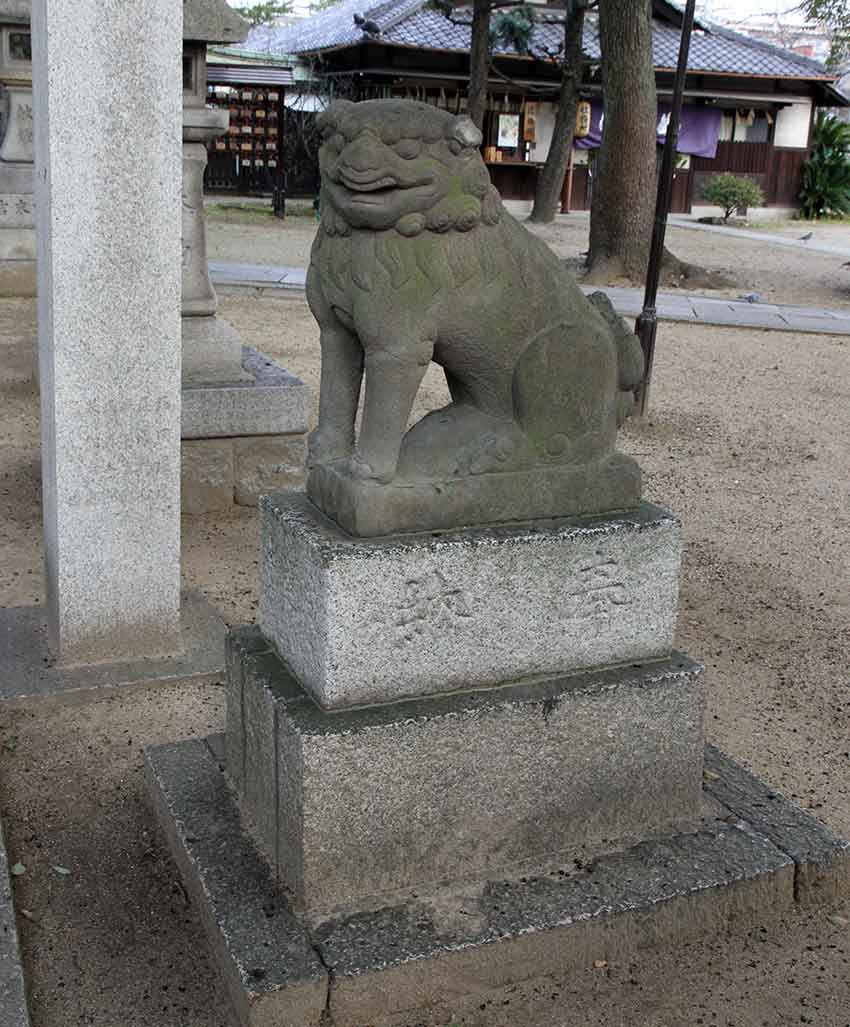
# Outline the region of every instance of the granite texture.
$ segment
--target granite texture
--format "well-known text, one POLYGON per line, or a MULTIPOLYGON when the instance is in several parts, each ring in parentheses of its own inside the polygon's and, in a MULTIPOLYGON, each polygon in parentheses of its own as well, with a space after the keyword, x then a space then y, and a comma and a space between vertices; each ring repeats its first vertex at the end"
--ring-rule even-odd
POLYGON ((697 817, 702 777, 702 727, 704 696, 699 667, 681 655, 651 664, 329 713, 314 704, 256 631, 238 634, 231 647, 227 752, 239 774, 237 792, 256 839, 298 908, 314 919, 331 911, 383 900, 400 889, 425 887, 445 879, 490 876, 516 864, 556 853, 584 858, 655 833, 680 829, 697 817))
POLYGON ((0 297, 35 297, 37 293, 37 272, 35 260, 4 260, 0 257, 0 297))
POLYGON ((31 162, 26 164, 0 164, 0 192, 8 194, 26 196, 31 200, 34 192, 33 169, 31 162))
POLYGON ((34 263, 37 253, 37 246, 35 233, 33 227, 23 227, 11 226, 0 230, 0 261, 5 262, 26 263, 34 263))
POLYGON ((252 376, 242 366, 243 348, 238 333, 228 322, 215 316, 184 316, 182 318, 182 381, 184 385, 201 385, 220 384, 227 385, 242 381, 253 381, 252 376))
POLYGON ((9 873, 10 862, 5 846, 2 824, 0 822, 0 1023, 5 1027, 29 1027, 30 1023, 27 1007, 26 992, 15 915, 11 878, 9 873))
POLYGON ((816 902, 831 902, 850 893, 850 842, 834 835, 812 815, 787 800, 715 747, 708 745, 705 759, 706 791, 782 849, 794 860, 796 868, 795 893, 798 900, 810 905, 816 902))
POLYGON ((261 500, 262 534, 260 625, 299 680, 324 708, 340 708, 624 662, 661 658, 671 651, 677 604, 681 544, 679 523, 671 513, 648 505, 623 516, 535 522, 529 525, 367 540, 349 538, 299 493, 280 493, 261 500))
POLYGON ((36 109, 36 205, 39 253, 39 325, 45 552, 51 650, 68 663, 156 657, 174 651, 180 644, 180 144, 181 83, 175 72, 181 61, 181 5, 165 0, 138 5, 119 0, 35 0, 33 7, 33 92, 36 109))
POLYGON ((286 435, 282 436, 249 436, 235 438, 184 439, 182 443, 181 507, 183 513, 196 514, 225 511, 236 505, 256 507, 262 495, 281 490, 303 488, 306 435, 286 435))
POLYGON ((49 702, 60 703, 81 702, 110 697, 135 688, 146 688, 183 681, 202 683, 222 682, 225 673, 224 654, 225 625, 212 606, 198 592, 184 595, 180 618, 179 652, 169 656, 70 666, 55 662, 49 655, 47 640, 47 610, 42 606, 17 607, 0 609, 0 701, 5 706, 27 706, 49 702))
POLYGON ((0 145, 0 161, 7 164, 17 164, 29 166, 30 171, 34 159, 33 148, 34 133, 33 128, 33 97, 31 81, 26 81, 29 76, 29 70, 22 76, 18 73, 15 77, 19 81, 10 81, 8 66, 0 71, 0 81, 3 85, 4 101, 6 108, 3 139, 0 145))
POLYGON ((336 101, 320 114, 321 225, 312 248, 305 294, 320 327, 322 367, 318 426, 310 437, 310 498, 351 533, 371 536, 540 517, 568 516, 634 508, 640 502, 640 471, 633 458, 614 453, 617 427, 633 409, 633 390, 643 376, 643 354, 634 333, 614 314, 607 299, 588 302, 569 271, 545 243, 513 219, 503 206, 480 153, 481 133, 471 120, 417 101, 385 99, 360 102, 336 101), (431 360, 443 367, 452 402, 408 427, 415 397, 431 360), (365 392, 359 429, 356 425, 361 390, 365 392))
POLYGON ((311 402, 309 387, 296 377, 253 348, 242 347, 242 366, 246 374, 245 380, 227 385, 184 384, 182 395, 182 417, 181 438, 186 439, 302 434, 308 431, 311 402))
MULTIPOLYGON (((312 1027, 321 1004, 319 998, 305 1011, 300 983, 312 957, 317 957, 327 974, 322 1027, 406 1027, 450 1024, 507 985, 549 973, 561 975, 587 968, 600 959, 625 962, 640 949, 659 944, 679 945, 707 933, 741 929, 813 897, 811 890, 795 891, 795 881, 808 858, 828 840, 836 849, 846 846, 806 816, 799 822, 797 809, 778 796, 769 822, 775 826, 772 840, 738 814, 740 803, 758 809, 758 781, 744 774, 754 791, 737 793, 733 809, 708 796, 699 831, 645 841, 631 849, 582 864, 553 862, 518 875, 470 887, 453 884, 411 895, 396 903, 327 921, 298 937, 300 948, 293 952, 294 932, 288 917, 276 937, 269 937, 269 913, 255 897, 253 874, 243 884, 240 871, 251 845, 239 824, 234 795, 222 786, 220 739, 215 742, 215 757, 197 741, 146 752, 150 785, 167 839, 210 931, 218 964, 231 982, 234 996, 234 1024, 256 1024, 267 1002, 278 1002, 264 1024, 290 1025, 298 1015, 305 1027, 312 1027), (268 973, 262 980, 239 978, 233 967, 252 965, 258 951, 255 939, 263 941, 261 968, 268 973), (782 824, 800 824, 785 837, 782 824), (787 849, 800 852, 797 867, 787 849), (814 831, 811 843, 805 841, 807 827, 814 831)), ((274 925, 286 901, 265 869, 274 925)))
POLYGON ((0 3, 0 20, 16 23, 29 22, 31 15, 32 0, 3 0, 0 3))
POLYGON ((322 1027, 327 995, 327 973, 302 927, 293 918, 264 865, 241 828, 239 816, 213 754, 201 739, 145 750, 146 777, 157 815, 193 903, 199 912, 229 992, 238 1024, 248 1027, 322 1027))
POLYGON ((225 648, 226 670, 226 721, 227 725, 225 755, 229 775, 238 792, 244 789, 246 750, 245 743, 245 726, 243 714, 243 689, 245 660, 255 654, 262 654, 271 652, 270 644, 253 624, 233 629, 227 633, 225 648))
POLYGON ((234 484, 235 480, 233 442, 229 439, 203 439, 199 440, 183 440, 181 446, 181 509, 183 513, 196 514, 225 511, 232 508, 234 501, 234 484))
MULTIPOLYGON (((182 185, 182 288, 181 310, 184 317, 214 315, 217 308, 216 294, 210 279, 207 257, 206 232, 203 197, 203 178, 208 159, 206 147, 202 142, 186 142, 186 120, 196 113, 191 109, 186 109, 183 116, 182 185)), ((218 131, 209 133, 211 138, 227 129, 227 123, 224 118, 219 118, 223 123, 218 131)))

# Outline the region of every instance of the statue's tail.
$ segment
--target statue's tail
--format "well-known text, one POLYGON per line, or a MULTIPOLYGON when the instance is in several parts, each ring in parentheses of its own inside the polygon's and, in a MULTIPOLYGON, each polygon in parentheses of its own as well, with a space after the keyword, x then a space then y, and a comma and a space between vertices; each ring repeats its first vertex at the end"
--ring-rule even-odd
POLYGON ((602 292, 594 292, 588 298, 609 326, 616 347, 618 368, 618 387, 620 391, 619 414, 618 419, 620 423, 633 412, 633 392, 643 378, 645 364, 643 352, 637 337, 628 327, 624 319, 617 314, 608 296, 602 292))

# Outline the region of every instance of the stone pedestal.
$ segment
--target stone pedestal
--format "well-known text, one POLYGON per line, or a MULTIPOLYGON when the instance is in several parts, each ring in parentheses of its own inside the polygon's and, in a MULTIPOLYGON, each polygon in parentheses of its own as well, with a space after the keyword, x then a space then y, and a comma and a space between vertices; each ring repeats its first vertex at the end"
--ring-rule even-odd
POLYGON ((185 513, 196 514, 225 511, 235 505, 256 506, 261 495, 278 490, 303 487, 305 473, 306 441, 311 403, 309 387, 254 349, 242 347, 243 381, 217 384, 184 384, 182 395, 182 508, 185 513))
POLYGON ((293 908, 315 923, 339 913, 382 904, 411 890, 424 892, 447 880, 482 881, 548 862, 588 861, 603 852, 625 848, 648 837, 693 830, 701 815, 703 694, 699 667, 682 656, 601 672, 552 678, 334 713, 319 709, 256 629, 230 636, 226 764, 258 843, 291 898, 293 908))
POLYGON ((225 511, 235 505, 256 505, 261 494, 278 489, 302 486, 310 401, 305 385, 256 351, 243 346, 237 331, 217 314, 217 297, 209 275, 203 193, 208 144, 228 129, 228 112, 206 108, 206 44, 240 41, 246 37, 249 25, 221 0, 191 0, 184 8, 183 103, 182 311, 182 510, 194 514, 225 511))
POLYGON ((671 652, 676 614, 681 547, 679 522, 668 512, 646 504, 634 512, 614 517, 544 520, 526 525, 354 540, 318 511, 302 494, 270 496, 262 501, 262 580, 259 624, 306 690, 325 708, 334 709, 631 662, 663 658, 671 652))
POLYGON ((205 924, 233 998, 235 1025, 302 1027, 398 1027, 402 1024, 444 1025, 516 981, 628 957, 641 946, 685 939, 778 909, 833 898, 848 887, 848 845, 703 743, 704 694, 700 667, 672 648, 680 554, 679 522, 666 511, 646 505, 626 514, 377 539, 349 538, 301 495, 277 494, 262 500, 262 626, 237 629, 227 639, 227 735, 147 751, 148 786, 169 843, 205 924))

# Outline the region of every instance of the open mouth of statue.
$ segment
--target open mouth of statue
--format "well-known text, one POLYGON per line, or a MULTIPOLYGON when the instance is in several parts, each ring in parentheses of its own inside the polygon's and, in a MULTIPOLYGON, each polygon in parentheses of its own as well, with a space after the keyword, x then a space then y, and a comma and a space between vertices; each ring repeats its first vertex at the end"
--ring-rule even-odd
POLYGON ((364 193, 387 193, 402 187, 394 176, 384 176, 376 178, 355 177, 355 173, 345 171, 340 173, 340 178, 344 186, 350 191, 364 193))

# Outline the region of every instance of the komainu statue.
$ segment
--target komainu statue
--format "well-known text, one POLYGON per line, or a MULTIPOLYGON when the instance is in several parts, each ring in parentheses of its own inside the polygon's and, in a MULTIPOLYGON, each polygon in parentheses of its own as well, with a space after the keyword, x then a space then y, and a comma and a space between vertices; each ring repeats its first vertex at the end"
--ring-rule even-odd
POLYGON ((308 495, 350 534, 367 536, 610 511, 637 506, 640 496, 640 471, 633 459, 614 451, 617 426, 632 408, 632 391, 643 374, 641 346, 601 293, 587 299, 552 250, 505 212, 480 155, 481 134, 469 119, 412 101, 378 100, 358 103, 337 101, 320 116, 321 225, 313 247, 307 282, 307 299, 320 326, 322 359, 319 423, 310 438, 308 495), (443 367, 452 401, 407 429, 414 398, 431 360, 443 367), (354 428, 364 377, 365 392, 359 438, 354 428))

